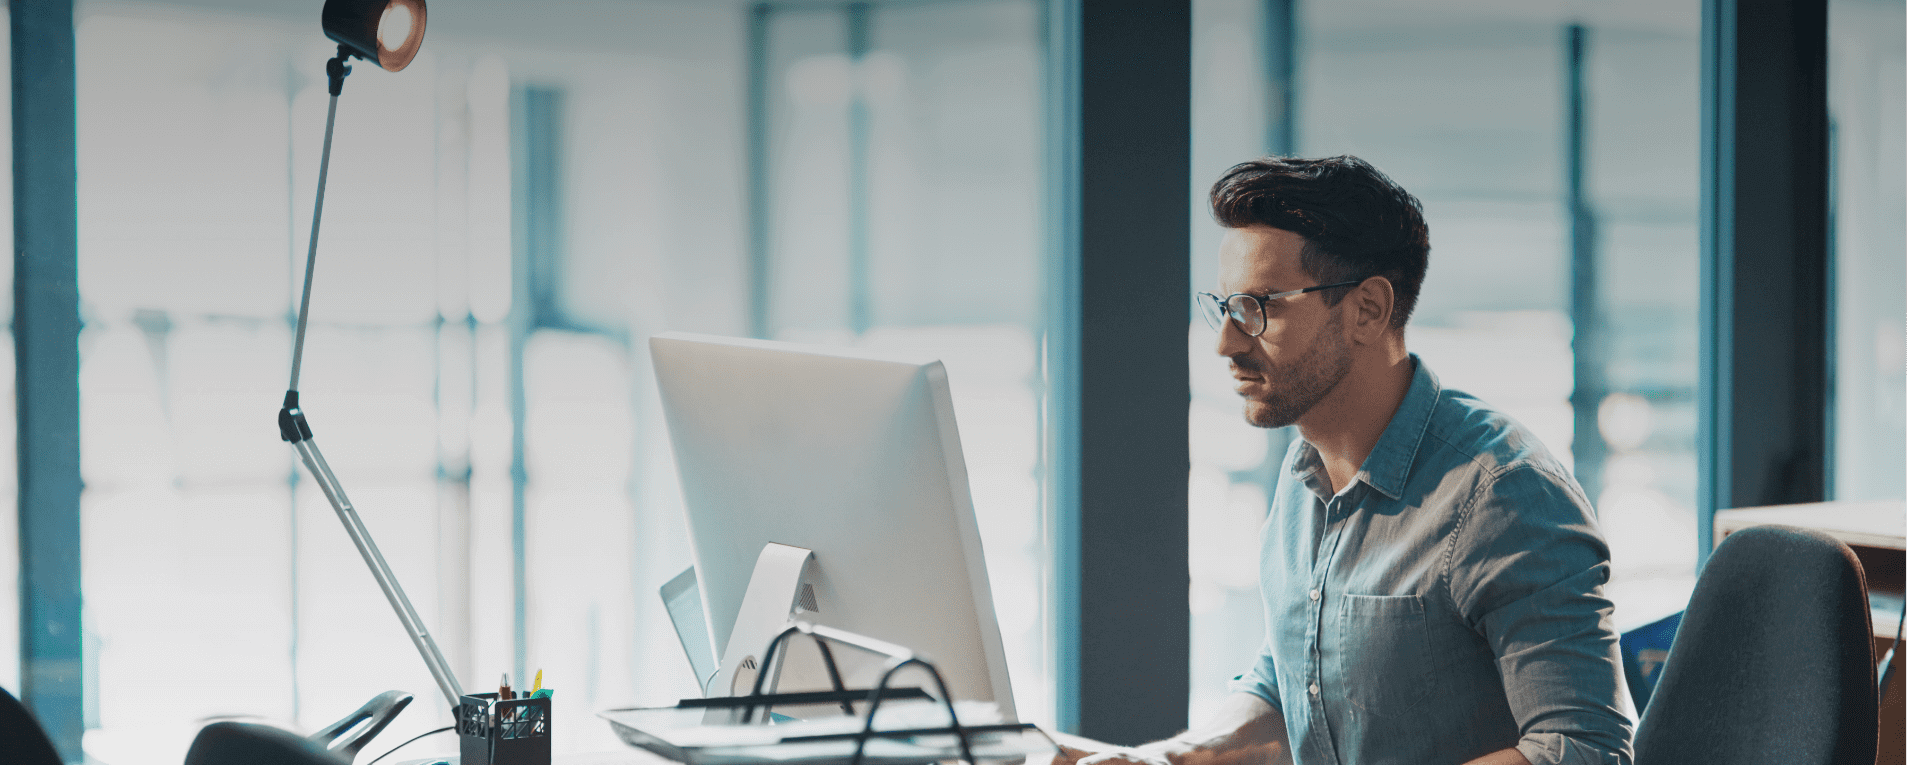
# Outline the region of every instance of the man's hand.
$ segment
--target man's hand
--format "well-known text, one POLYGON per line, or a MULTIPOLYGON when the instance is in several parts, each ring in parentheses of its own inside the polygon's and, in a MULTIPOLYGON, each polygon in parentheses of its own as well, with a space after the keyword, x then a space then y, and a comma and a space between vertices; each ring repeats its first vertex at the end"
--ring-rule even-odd
POLYGON ((1077 765, 1173 765, 1165 753, 1152 746, 1141 748, 1120 747, 1078 760, 1077 765))
POLYGON ((1053 760, 1053 765, 1173 765, 1159 748, 1164 742, 1148 745, 1144 748, 1122 747, 1078 736, 1056 732, 1052 735, 1059 749, 1053 760))
POLYGON ((1291 762, 1282 715, 1263 700, 1249 694, 1239 693, 1229 698, 1217 717, 1205 727, 1164 740, 1135 747, 1122 747, 1078 736, 1057 732, 1051 734, 1061 751, 1053 758, 1053 765, 1243 765, 1273 762, 1291 762))
POLYGON ((1053 757, 1050 765, 1076 765, 1082 759, 1094 756, 1095 752, 1076 748, 1063 744, 1057 744, 1058 750, 1053 757))
POLYGON ((1052 760, 1053 765, 1077 765, 1081 760, 1095 757, 1102 753, 1121 748, 1114 745, 1080 736, 1052 730, 1049 735, 1056 744, 1059 750, 1052 760))

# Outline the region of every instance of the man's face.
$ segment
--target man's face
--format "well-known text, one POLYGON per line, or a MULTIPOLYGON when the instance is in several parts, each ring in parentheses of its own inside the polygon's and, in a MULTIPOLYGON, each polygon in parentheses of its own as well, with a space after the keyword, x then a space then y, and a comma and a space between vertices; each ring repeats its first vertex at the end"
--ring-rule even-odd
MULTIPOLYGON (((1230 359, 1237 392, 1245 400, 1244 415, 1248 422, 1258 427, 1273 428, 1294 424, 1335 388, 1351 367, 1351 354, 1344 332, 1340 307, 1328 308, 1319 292, 1265 302, 1266 328, 1258 337, 1250 337, 1235 323, 1228 321, 1221 328, 1216 351, 1230 359)), ((1260 226, 1228 229, 1220 245, 1218 294, 1263 295, 1317 285, 1317 281, 1303 272, 1299 260, 1306 240, 1293 232, 1260 226)))

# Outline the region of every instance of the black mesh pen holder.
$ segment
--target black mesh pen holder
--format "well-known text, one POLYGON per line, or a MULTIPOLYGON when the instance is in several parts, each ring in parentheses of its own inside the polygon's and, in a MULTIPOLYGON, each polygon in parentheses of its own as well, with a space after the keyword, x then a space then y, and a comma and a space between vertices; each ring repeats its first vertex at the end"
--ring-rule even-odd
POLYGON ((495 693, 465 694, 455 711, 461 765, 551 765, 551 700, 548 696, 540 698, 523 697, 501 701, 495 693))

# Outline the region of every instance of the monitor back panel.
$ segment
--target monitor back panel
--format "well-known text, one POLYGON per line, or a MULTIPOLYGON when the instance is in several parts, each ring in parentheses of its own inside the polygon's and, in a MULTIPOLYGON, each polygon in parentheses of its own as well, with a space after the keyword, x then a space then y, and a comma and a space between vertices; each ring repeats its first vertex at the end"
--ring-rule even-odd
MULTIPOLYGON (((652 338, 651 349, 688 515, 690 533, 712 635, 719 653, 725 650, 755 561, 766 542, 809 548, 815 555, 815 607, 803 618, 907 646, 940 666, 956 698, 992 700, 1013 720, 1012 697, 945 373, 940 361, 898 359, 844 349, 672 333, 652 338)), ((798 644, 784 673, 798 671, 812 647, 798 644)), ((868 682, 871 663, 850 661, 853 682, 868 682)), ((930 686, 924 676, 907 682, 930 686)))

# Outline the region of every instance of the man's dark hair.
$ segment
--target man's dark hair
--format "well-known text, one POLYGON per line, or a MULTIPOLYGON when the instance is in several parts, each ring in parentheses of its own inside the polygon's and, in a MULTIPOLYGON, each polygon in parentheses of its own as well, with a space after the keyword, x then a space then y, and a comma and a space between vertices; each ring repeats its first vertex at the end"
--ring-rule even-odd
MULTIPOLYGON (((1299 234, 1308 242, 1301 252, 1301 269, 1321 285, 1382 275, 1391 282, 1395 297, 1392 327, 1404 327, 1415 305, 1428 264, 1429 240, 1419 201, 1370 164, 1356 157, 1344 155, 1317 159, 1267 157, 1233 166, 1213 185, 1209 196, 1212 213, 1220 224, 1231 229, 1262 225, 1299 234)), ((1321 293, 1328 305, 1335 305, 1350 291, 1338 288, 1321 293)))

